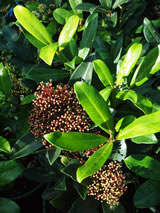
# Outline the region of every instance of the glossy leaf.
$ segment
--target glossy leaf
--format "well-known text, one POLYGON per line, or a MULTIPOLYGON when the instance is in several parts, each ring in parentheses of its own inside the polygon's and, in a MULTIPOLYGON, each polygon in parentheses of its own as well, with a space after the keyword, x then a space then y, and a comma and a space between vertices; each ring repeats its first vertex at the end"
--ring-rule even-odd
POLYGON ((107 101, 112 91, 112 88, 110 87, 106 87, 106 88, 100 91, 99 93, 103 98, 106 102, 107 101))
POLYGON ((77 160, 74 159, 72 160, 68 163, 69 164, 65 166, 64 169, 61 170, 61 172, 69 177, 73 180, 76 181, 76 172, 79 166, 80 166, 80 162, 77 160))
POLYGON ((11 157, 12 159, 16 159, 21 158, 30 154, 37 150, 41 147, 42 147, 42 143, 40 141, 38 142, 31 133, 26 133, 26 134, 19 138, 16 142, 12 149, 12 153, 11 157))
POLYGON ((109 157, 112 151, 113 147, 113 142, 108 142, 92 154, 86 162, 86 163, 82 165, 82 166, 78 168, 77 173, 77 180, 78 182, 82 182, 82 180, 90 176, 100 169, 104 164, 109 157))
POLYGON ((160 111, 159 111, 146 115, 142 116, 138 118, 122 130, 120 132, 117 137, 118 141, 119 140, 136 137, 139 136, 143 136, 153 134, 159 132, 160 132, 160 111))
POLYGON ((142 177, 147 178, 154 180, 160 180, 160 162, 149 156, 144 155, 140 154, 135 154, 137 155, 131 155, 124 160, 127 167, 133 172, 142 177))
POLYGON ((69 17, 73 15, 73 13, 63 8, 58 8, 53 11, 53 15, 56 21, 60 24, 65 25, 65 24, 69 17))
POLYGON ((95 124, 96 124, 105 131, 109 133, 109 132, 113 130, 113 121, 111 113, 105 101, 102 97, 94 87, 83 82, 76 82, 74 85, 74 89, 76 93, 78 99, 80 103, 86 111, 89 116, 95 124))
POLYGON ((58 47, 58 44, 56 43, 52 43, 48 45, 41 48, 40 51, 40 58, 49 65, 51 65, 55 54, 58 47))
POLYGON ((21 104, 22 105, 24 105, 30 103, 35 99, 36 99, 36 96, 33 94, 31 94, 26 96, 22 99, 21 104))
POLYGON ((0 161, 0 187, 2 187, 8 184, 13 181, 20 175, 21 175, 24 169, 22 165, 18 162, 13 160, 10 160, 6 161, 0 161))
POLYGON ((152 49, 143 59, 137 68, 135 72, 131 81, 130 86, 137 85, 135 86, 139 86, 141 85, 148 80, 151 76, 152 75, 158 71, 159 71, 160 67, 160 45, 158 45, 158 46, 152 49))
POLYGON ((116 132, 118 132, 126 127, 136 119, 136 117, 132 115, 128 115, 128 116, 123 117, 116 123, 115 128, 116 132))
POLYGON ((39 67, 41 68, 36 68, 32 70, 28 73, 27 73, 26 77, 29 79, 34 80, 37 82, 42 82, 40 81, 48 82, 51 78, 53 83, 54 82, 57 81, 62 80, 70 76, 69 72, 66 71, 61 69, 61 70, 54 69, 50 68, 45 68, 39 67))
POLYGON ((120 141, 116 142, 118 143, 114 143, 114 147, 110 156, 109 159, 111 159, 111 160, 120 162, 124 160, 126 158, 127 154, 127 145, 125 141, 126 140, 122 140, 120 141))
POLYGON ((74 13, 75 14, 80 16, 81 18, 82 16, 82 15, 81 11, 77 10, 77 8, 76 7, 83 2, 81 1, 83 0, 69 0, 70 5, 74 13))
POLYGON ((90 10, 93 10, 97 8, 97 5, 96 5, 92 3, 83 3, 79 4, 76 8, 76 9, 87 12, 90 12, 90 10))
POLYGON ((13 201, 6 198, 0 198, 0 213, 20 213, 20 208, 17 203, 13 201))
POLYGON ((52 165, 59 156, 61 152, 61 149, 55 148, 51 148, 53 149, 47 149, 46 155, 46 159, 47 158, 50 165, 52 165))
POLYGON ((160 43, 160 35, 159 33, 154 26, 151 21, 146 18, 144 18, 144 30, 143 30, 145 38, 147 41, 147 42, 151 43, 156 44, 156 45, 160 43))
POLYGON ((55 146, 64 150, 71 151, 80 151, 90 149, 98 146, 106 142, 106 138, 103 136, 91 133, 87 133, 71 132, 61 133, 63 132, 55 132, 47 134, 44 136, 47 141, 55 146))
POLYGON ((131 139, 131 141, 137 144, 157 144, 158 142, 158 140, 154 134, 153 135, 143 136, 136 137, 131 139))
POLYGON ((70 78, 69 83, 71 85, 73 85, 76 81, 81 80, 89 84, 90 84, 92 80, 93 66, 92 62, 82 62, 75 70, 72 74, 70 78))
POLYGON ((11 92, 11 81, 7 70, 4 68, 2 63, 0 63, 0 89, 6 96, 10 96, 11 92))
POLYGON ((49 45, 47 44, 52 43, 52 40, 48 32, 44 26, 38 19, 36 16, 34 16, 32 12, 31 12, 26 8, 20 5, 17 5, 14 9, 14 13, 19 23, 31 34, 37 39, 46 45, 49 45))
POLYGON ((12 153, 11 152, 11 148, 8 140, 5 138, 1 136, 0 137, 0 151, 4 152, 8 154, 12 153))
POLYGON ((81 41, 80 42, 80 49, 78 55, 80 57, 84 59, 86 58, 90 50, 90 48, 92 45, 96 35, 98 23, 98 14, 96 13, 91 14, 87 19, 86 19, 84 32, 83 32, 81 41))
POLYGON ((120 66, 120 70, 119 68, 117 75, 117 79, 116 84, 119 85, 124 81, 124 77, 127 77, 129 75, 136 64, 141 54, 142 48, 142 44, 138 43, 134 43, 129 49, 126 54, 124 59, 120 66))
POLYGON ((149 180, 145 182, 144 182, 137 190, 135 194, 133 199, 135 207, 138 208, 147 208, 155 206, 159 204, 160 204, 160 183, 159 179, 158 181, 153 180, 149 180))
POLYGON ((119 34, 121 35, 119 36, 114 44, 112 44, 110 54, 111 57, 113 62, 116 63, 118 63, 119 59, 120 59, 123 46, 123 34, 119 34))
POLYGON ((112 8, 115 9, 125 3, 128 3, 130 1, 128 0, 116 0, 113 5, 112 8))
POLYGON ((93 65, 96 72, 99 78, 105 87, 109 85, 113 88, 114 86, 114 84, 112 76, 110 71, 106 64, 101 60, 97 59, 93 61, 93 65))
POLYGON ((58 40, 59 45, 60 47, 64 47, 67 46, 67 45, 71 40, 76 32, 79 22, 79 17, 76 15, 74 15, 72 16, 68 19, 61 32, 60 33, 58 40))
POLYGON ((148 114, 152 112, 152 102, 147 98, 139 94, 132 90, 123 90, 119 92, 116 96, 116 98, 117 98, 124 101, 127 100, 129 100, 134 103, 133 104, 141 110, 146 114, 148 114))

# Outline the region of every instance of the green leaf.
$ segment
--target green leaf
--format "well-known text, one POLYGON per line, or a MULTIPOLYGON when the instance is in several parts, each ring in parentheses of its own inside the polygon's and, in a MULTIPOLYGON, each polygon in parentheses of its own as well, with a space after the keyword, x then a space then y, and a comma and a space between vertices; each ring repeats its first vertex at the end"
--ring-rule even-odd
POLYGON ((134 196, 133 201, 134 199, 134 204, 136 208, 147 208, 155 206, 159 204, 160 204, 160 181, 149 180, 140 185, 140 186, 137 190, 134 196))
POLYGON ((28 79, 35 80, 37 82, 42 82, 40 81, 47 82, 51 79, 52 79, 52 83, 53 82, 57 81, 62 80, 70 76, 70 73, 65 70, 62 69, 60 70, 49 68, 44 68, 40 67, 38 68, 34 68, 29 72, 28 72, 26 76, 28 79))
POLYGON ((7 70, 4 68, 2 63, 0 63, 0 89, 6 96, 10 96, 11 92, 11 81, 7 70))
POLYGON ((108 142, 92 154, 85 164, 78 168, 77 173, 77 180, 78 182, 82 182, 82 180, 90 176, 100 169, 104 164, 109 157, 112 151, 113 147, 113 142, 108 142))
POLYGON ((40 141, 38 142, 31 133, 26 133, 26 134, 19 138, 16 142, 12 149, 13 149, 12 152, 11 158, 14 159, 16 159, 21 158, 30 154, 31 153, 32 153, 37 150, 41 147, 42 147, 42 143, 40 141))
POLYGON ((110 87, 106 87, 106 88, 100 91, 99 93, 103 98, 106 102, 107 101, 112 91, 112 88, 110 87))
POLYGON ((110 205, 105 202, 104 203, 103 201, 102 206, 103 213, 126 213, 125 209, 121 203, 118 204, 118 207, 117 205, 113 205, 111 209, 110 205))
POLYGON ((87 150, 98 146, 106 142, 106 138, 103 136, 91 133, 87 133, 71 132, 61 133, 63 132, 55 132, 47 134, 44 136, 47 141, 57 147, 68 151, 78 151, 87 150))
POLYGON ((30 103, 35 99, 36 99, 36 96, 33 94, 31 94, 26 96, 22 99, 21 104, 22 105, 24 105, 30 103))
POLYGON ((154 74, 158 71, 159 71, 160 67, 160 45, 158 45, 158 46, 152 49, 143 59, 139 65, 134 73, 133 77, 131 81, 130 86, 135 86, 133 85, 139 86, 143 84, 145 82, 154 74))
POLYGON ((85 25, 85 29, 82 35, 82 38, 80 42, 80 49, 78 55, 80 57, 84 59, 86 58, 90 50, 90 48, 92 45, 96 35, 98 24, 98 14, 96 13, 94 13, 90 15, 86 20, 85 25))
POLYGON ((76 8, 76 9, 87 12, 90 12, 90 10, 93 10, 97 8, 97 5, 96 5, 92 3, 83 3, 79 4, 76 8))
POLYGON ((49 45, 47 44, 52 43, 52 40, 48 32, 44 26, 38 19, 36 16, 34 16, 32 12, 31 12, 26 8, 20 5, 17 5, 14 9, 14 13, 19 23, 31 34, 37 39, 46 45, 49 45))
POLYGON ((8 140, 5 138, 1 136, 0 137, 0 151, 4 152, 8 154, 12 153, 11 152, 11 148, 8 140))
POLYGON ((74 13, 75 14, 82 18, 82 12, 76 9, 77 6, 82 3, 82 0, 69 0, 70 5, 74 13))
POLYGON ((123 129, 131 123, 136 119, 136 117, 132 115, 128 115, 128 116, 123 117, 116 123, 115 128, 116 132, 118 132, 123 129))
POLYGON ((73 185, 80 197, 84 200, 86 199, 88 192, 88 187, 85 185, 75 182, 73 184, 75 185, 73 185))
POLYGON ((121 56, 121 54, 123 46, 123 34, 120 34, 120 35, 117 39, 115 43, 111 45, 110 56, 111 57, 113 62, 117 64, 121 56))
POLYGON ((94 87, 83 82, 76 82, 74 85, 74 89, 76 93, 78 99, 80 103, 86 111, 89 116, 95 124, 96 124, 101 128, 108 133, 113 130, 113 121, 111 113, 105 101, 102 97, 94 87))
POLYGON ((64 47, 67 46, 67 45, 71 40, 76 32, 79 22, 79 17, 76 15, 74 15, 72 16, 68 19, 61 32, 60 33, 58 40, 59 45, 60 47, 64 47))
POLYGON ((158 142, 158 140, 154 134, 146 136, 142 136, 136 137, 131 139, 131 141, 137 144, 157 144, 158 142))
POLYGON ((127 167, 133 172, 142 177, 147 178, 154 180, 160 180, 160 162, 149 156, 144 155, 140 154, 135 154, 137 155, 131 155, 124 160, 127 167))
POLYGON ((52 43, 48 45, 41 48, 40 51, 40 58, 49 65, 51 65, 55 54, 57 49, 58 45, 57 43, 52 43))
POLYGON ((118 141, 118 143, 114 143, 114 147, 111 154, 109 158, 111 160, 120 162, 124 160, 125 159, 127 155, 127 150, 128 152, 127 147, 127 145, 125 141, 126 140, 120 140, 122 141, 118 141))
POLYGON ((47 149, 46 155, 46 159, 47 158, 50 165, 52 165, 59 156, 61 152, 61 149, 55 148, 51 148, 53 149, 47 149))
POLYGON ((69 81, 69 85, 73 85, 76 81, 81 80, 82 80, 87 83, 90 84, 92 80, 93 66, 92 62, 82 62, 75 70, 72 74, 69 81))
POLYGON ((93 63, 94 68, 99 78, 105 87, 109 85, 113 88, 114 86, 114 84, 112 76, 110 71, 106 64, 101 60, 97 59, 98 60, 94 60, 93 63))
POLYGON ((113 5, 112 8, 112 9, 116 9, 116 8, 121 6, 122 4, 127 3, 130 1, 128 0, 116 0, 113 5))
POLYGON ((138 118, 122 130, 120 132, 117 137, 117 140, 119 140, 136 137, 139 136, 143 136, 152 134, 156 133, 160 131, 160 111, 159 111, 146 115, 142 116, 138 118))
POLYGON ((65 168, 61 170, 62 173, 68 176, 73 180, 76 181, 76 172, 79 166, 80 166, 80 162, 78 160, 72 159, 74 160, 71 160, 65 168))
POLYGON ((112 0, 99 0, 102 6, 107 9, 110 8, 111 10, 112 4, 112 0))
POLYGON ((93 198, 89 197, 88 196, 86 200, 81 200, 83 199, 79 198, 76 200, 75 201, 72 206, 69 210, 69 212, 67 213, 80 213, 84 212, 91 213, 98 213, 97 206, 98 208, 98 201, 97 201, 93 198))
POLYGON ((139 94, 132 90, 122 90, 124 91, 120 91, 116 96, 116 98, 117 98, 124 101, 127 100, 129 100, 134 103, 133 104, 141 110, 146 114, 148 114, 152 112, 152 102, 147 98, 139 94))
POLYGON ((6 198, 0 198, 0 213, 20 213, 20 208, 17 203, 13 201, 6 198))
POLYGON ((69 17, 73 15, 73 13, 63 8, 58 8, 53 11, 53 15, 56 21, 60 24, 65 25, 66 21, 70 18, 69 17))
POLYGON ((129 49, 126 54, 124 59, 120 66, 120 68, 117 74, 117 79, 116 84, 119 85, 124 81, 124 77, 127 77, 129 75, 136 64, 141 54, 142 48, 142 44, 138 43, 134 43, 129 49))
POLYGON ((20 175, 21 175, 24 169, 24 167, 18 162, 13 160, 9 160, 7 161, 0 161, 0 187, 4 187, 3 186, 8 184, 13 181, 20 175))
POLYGON ((156 45, 160 43, 160 35, 153 24, 152 23, 151 21, 146 18, 144 18, 144 28, 143 30, 145 38, 147 41, 148 42, 153 44, 157 44, 156 45))

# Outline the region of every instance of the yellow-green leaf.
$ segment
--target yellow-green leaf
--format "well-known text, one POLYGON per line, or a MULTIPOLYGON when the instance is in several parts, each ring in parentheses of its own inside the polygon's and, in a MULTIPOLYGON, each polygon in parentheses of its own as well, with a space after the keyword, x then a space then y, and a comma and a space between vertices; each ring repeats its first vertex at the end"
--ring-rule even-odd
POLYGON ((40 51, 40 58, 49 65, 51 65, 55 54, 57 49, 58 45, 57 43, 52 43, 46 46, 41 48, 40 51))

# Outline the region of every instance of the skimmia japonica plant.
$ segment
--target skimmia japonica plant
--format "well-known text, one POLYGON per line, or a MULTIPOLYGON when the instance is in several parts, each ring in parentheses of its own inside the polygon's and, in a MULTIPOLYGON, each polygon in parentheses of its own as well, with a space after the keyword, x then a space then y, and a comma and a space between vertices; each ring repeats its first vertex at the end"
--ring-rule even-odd
MULTIPOLYGON (((0 36, 1 61, 0 66, 0 191, 0 212, 19 213, 20 209, 16 202, 22 206, 20 201, 36 192, 40 198, 39 202, 43 201, 41 209, 43 213, 52 211, 68 213, 90 212, 95 213, 126 213, 140 213, 144 211, 159 212, 160 182, 159 136, 160 128, 160 94, 159 89, 160 51, 159 19, 150 21, 148 16, 144 18, 148 11, 148 1, 142 0, 131 1, 109 0, 90 1, 74 0, 64 1, 38 0, 34 1, 5 2, 6 6, 0 4, 0 18, 2 22, 2 32, 0 36), (13 192, 7 197, 7 191, 13 188, 13 192), (21 188, 25 191, 21 196, 21 188), (24 188, 19 186, 24 184, 24 188)), ((157 3, 153 9, 157 8, 157 3)))

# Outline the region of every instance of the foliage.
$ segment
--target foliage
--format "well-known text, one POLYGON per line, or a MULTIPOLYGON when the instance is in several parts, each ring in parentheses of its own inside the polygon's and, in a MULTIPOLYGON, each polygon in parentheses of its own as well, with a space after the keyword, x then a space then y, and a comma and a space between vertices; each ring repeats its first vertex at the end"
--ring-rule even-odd
MULTIPOLYGON (((93 1, 71 0, 67 1, 55 0, 45 0, 25 1, 4 1, 0 6, 1 33, 0 38, 1 61, 0 66, 0 189, 1 193, 0 202, 0 212, 25 212, 24 208, 20 201, 24 198, 33 196, 35 192, 39 193, 43 201, 43 206, 40 210, 37 205, 37 212, 50 212, 47 207, 60 212, 77 213, 82 211, 95 213, 118 212, 141 212, 141 209, 158 213, 160 209, 160 171, 159 144, 160 122, 160 94, 159 89, 160 51, 159 18, 153 20, 149 15, 150 3, 146 0, 105 0, 93 1), (27 191, 22 187, 17 188, 19 180, 31 185, 27 191), (18 195, 14 192, 18 190, 18 195)), ((154 10, 159 1, 154 1, 154 10)))

